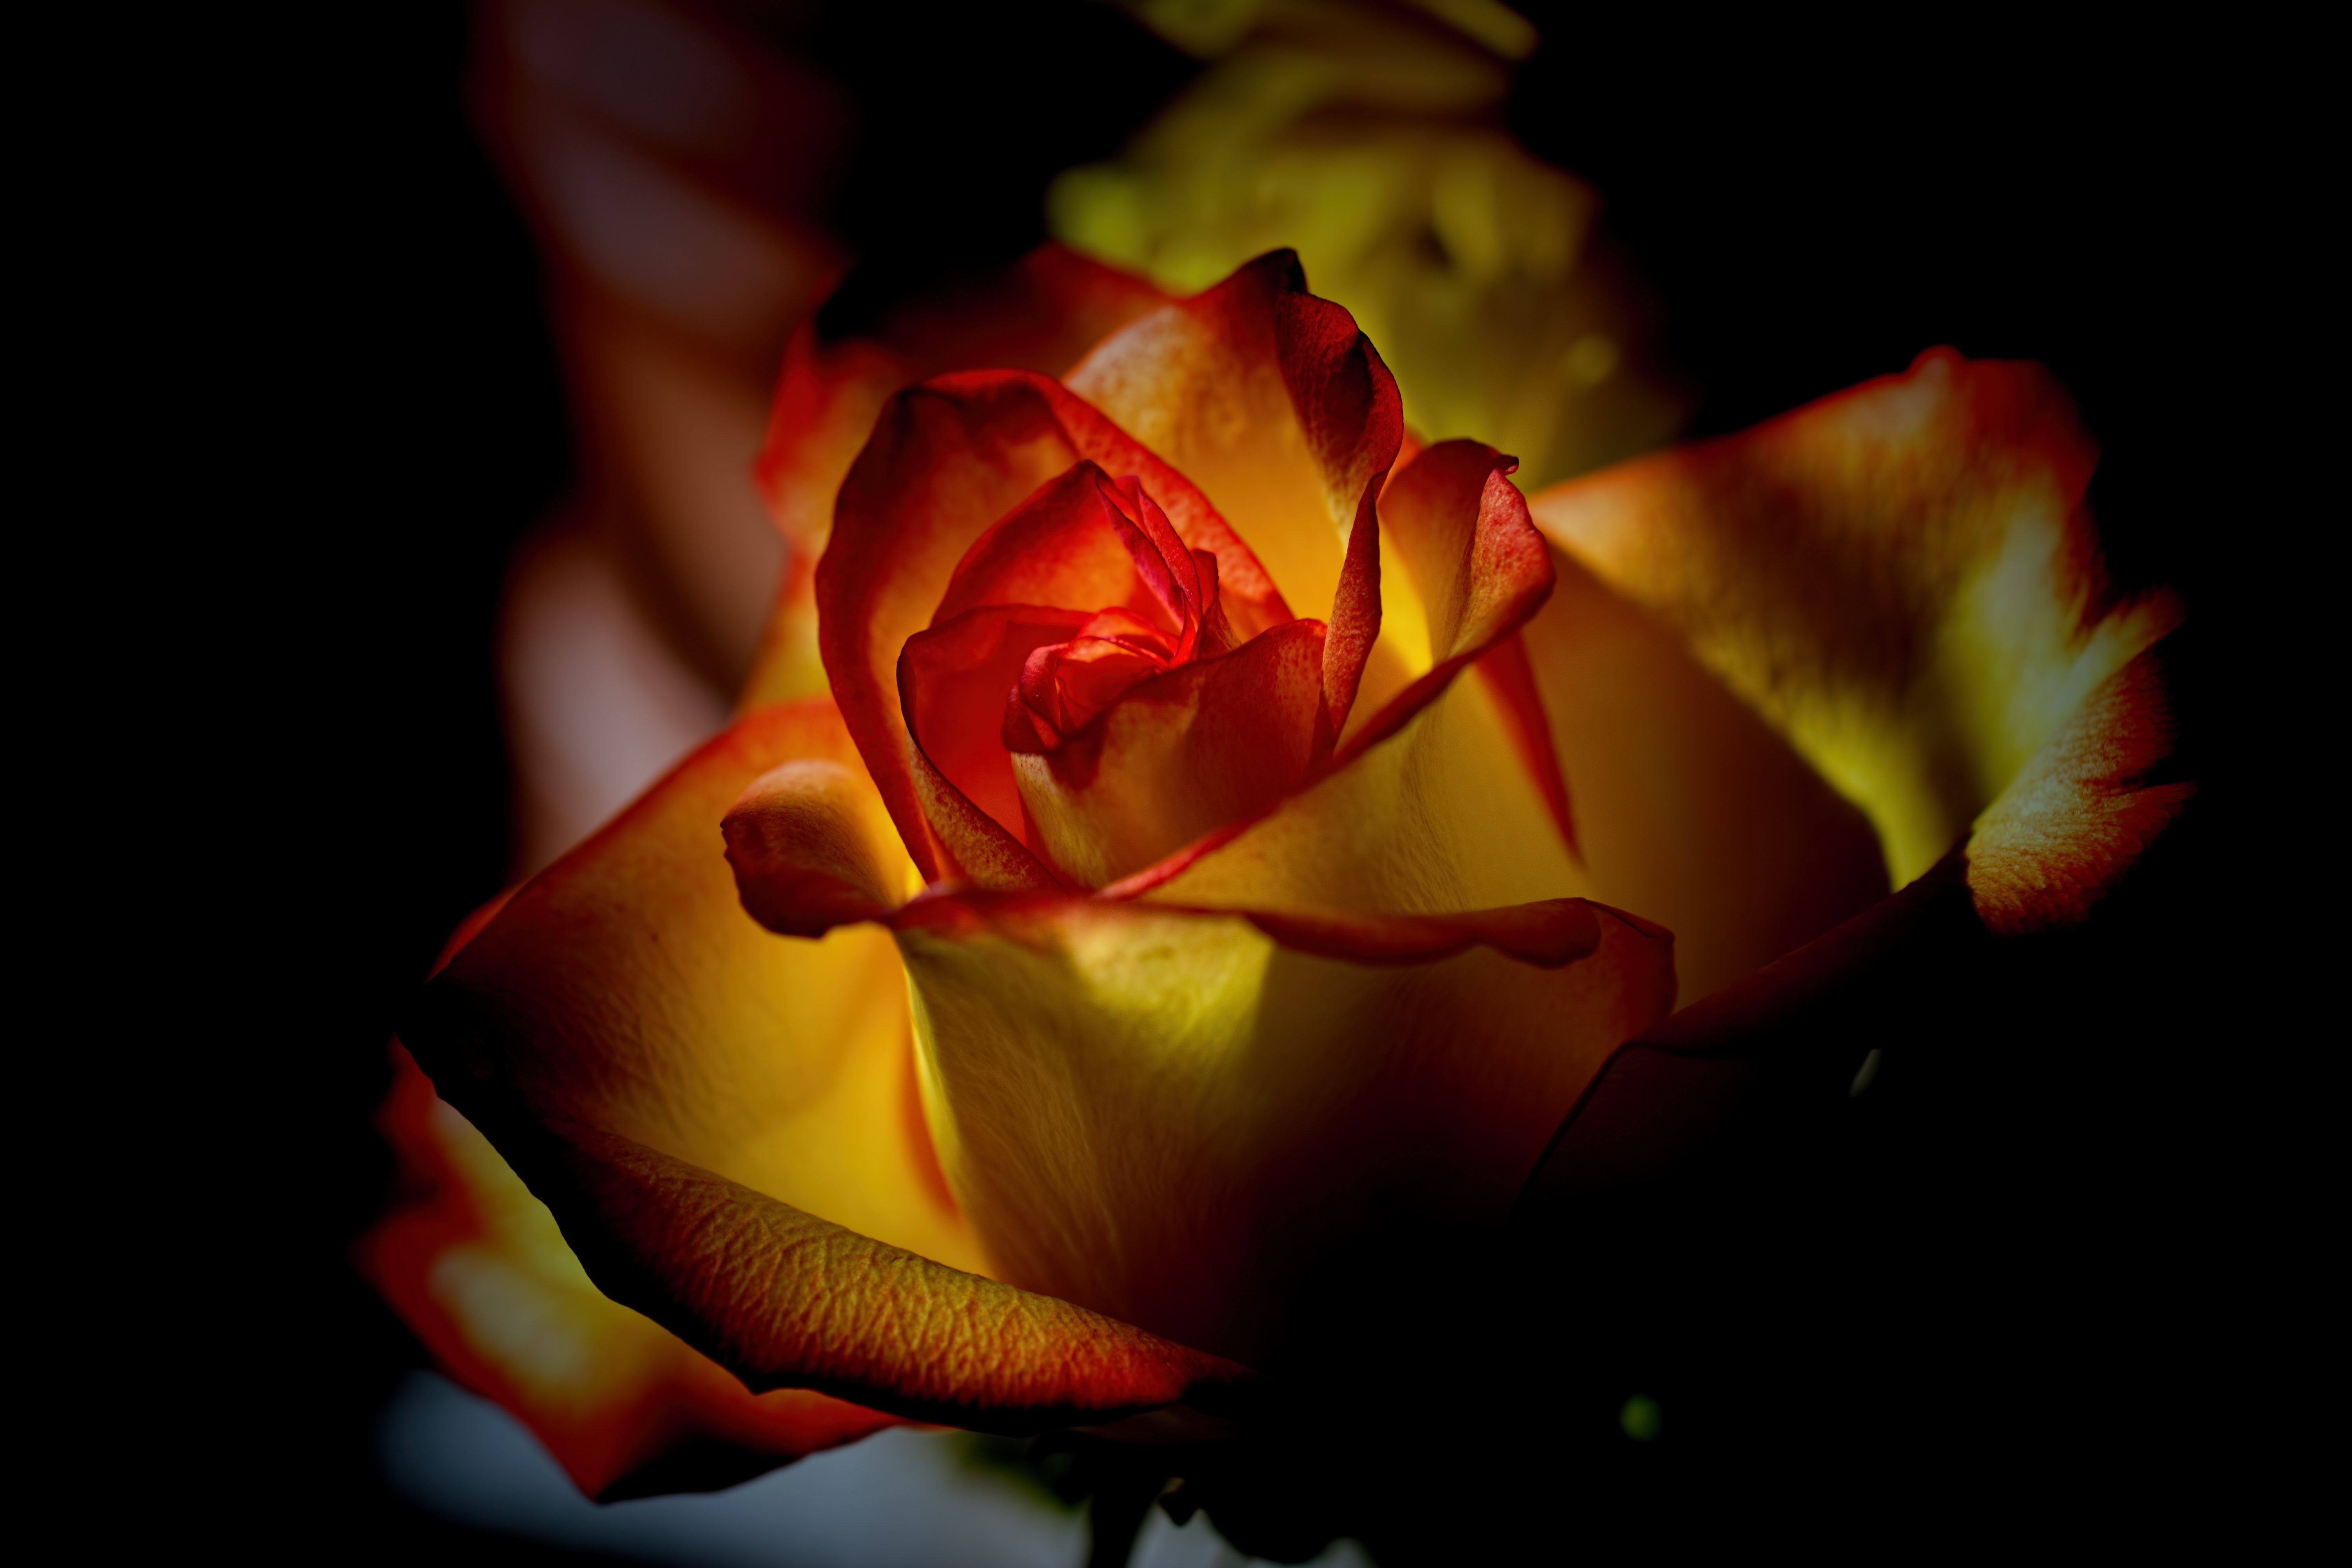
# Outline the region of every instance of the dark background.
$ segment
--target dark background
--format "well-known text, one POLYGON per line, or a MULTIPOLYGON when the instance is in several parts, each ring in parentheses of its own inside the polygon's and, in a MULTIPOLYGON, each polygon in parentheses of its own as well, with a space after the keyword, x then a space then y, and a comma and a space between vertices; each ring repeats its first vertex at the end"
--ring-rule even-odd
MULTIPOLYGON (((2049 1006, 2013 1017, 1974 1056, 1889 1074, 1831 1182, 1855 1245, 1820 1283, 1722 1279, 1718 1319, 1762 1372, 1706 1395, 1746 1413, 1716 1427, 1769 1448, 1780 1407, 1814 1447, 1765 1464, 1791 1501, 1771 1534, 1849 1510, 1847 1479, 1866 1452, 1951 1478, 1886 1545, 2037 1511, 2125 1535, 2221 1512, 2244 1529, 2268 1516, 2229 1458, 2253 1450, 2273 1489, 2294 1466, 2263 1400, 2290 1358, 2243 1330, 2280 1289, 2242 1179, 2253 1090, 2219 1064, 2271 984, 2217 934, 2216 903, 2246 892, 2242 823, 2270 805, 2236 764, 2272 689, 2246 583, 2313 532, 2291 458, 2315 423, 2291 389, 2318 245, 2295 153, 2315 115, 2243 39, 2063 33, 2044 16, 1990 13, 1848 29, 1528 5, 1549 41, 1522 71, 1511 123, 1533 148, 1597 184, 1612 227, 1666 302, 1675 362, 1699 394, 1695 433, 1727 431, 1907 363, 1928 345, 2042 360, 2074 391, 2105 452, 2094 495, 2119 582, 2178 585, 2193 617, 2173 659, 2190 775, 2205 791, 2092 935, 2049 962, 2049 1006), (1756 1317, 1759 1295, 1800 1295, 1756 1317)), ((184 1097, 165 1236, 100 1318, 143 1373, 99 1408, 100 1442, 157 1454, 208 1535, 338 1559, 533 1555, 415 1517, 380 1494, 366 1450, 369 1421, 417 1349, 343 1261, 382 1200, 390 1163, 369 1127, 394 1016, 448 927, 499 884, 506 826, 488 635, 505 553, 563 480, 568 457, 533 253, 462 119, 463 10, 446 5, 369 8, 317 37, 259 39, 258 91, 223 112, 251 243, 215 297, 190 301, 211 353, 243 349, 237 378, 167 372, 172 410, 213 432, 169 494, 185 515, 163 558, 208 584, 181 668, 188 700, 167 736, 206 802, 171 888, 201 889, 185 985, 206 1023, 154 1049, 164 1100, 184 1097), (154 1348, 159 1300, 187 1342, 154 1348)), ((878 5, 845 9, 807 34, 811 54, 859 95, 867 128, 837 224, 862 256, 903 258, 855 284, 878 296, 1034 244, 1045 177, 1115 148, 1190 68, 1104 7, 1066 4, 954 18, 878 5)), ((1677 1456, 1671 1435, 1645 1457, 1644 1504, 1670 1510, 1727 1461, 1677 1456)), ((1564 1541, 1604 1499, 1562 1496, 1564 1541)))

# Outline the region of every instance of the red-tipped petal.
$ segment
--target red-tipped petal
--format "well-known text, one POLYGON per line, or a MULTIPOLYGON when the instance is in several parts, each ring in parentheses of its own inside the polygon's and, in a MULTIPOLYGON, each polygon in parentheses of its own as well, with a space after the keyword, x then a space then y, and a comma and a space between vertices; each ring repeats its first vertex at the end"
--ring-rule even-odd
POLYGON ((901 859, 888 836, 890 825, 852 749, 846 758, 805 758, 787 763, 756 778, 721 820, 721 833, 745 910, 772 931, 798 937, 816 937, 836 926, 881 918, 902 902, 894 864, 901 859))
POLYGON ((1617 593, 1646 607, 1684 636, 1700 659, 1873 818, 1898 883, 1932 865, 2094 691, 2176 622, 2178 607, 2163 596, 2120 604, 2105 580, 2084 498, 2095 455, 2064 391, 2035 364, 1968 361, 1937 349, 1901 375, 1881 378, 1732 437, 1641 460, 1546 492, 1532 502, 1538 525, 1617 593))
POLYGON ((2158 656, 2150 649, 2109 676, 1978 820, 1966 847, 1967 881, 1978 916, 1996 935, 2011 936, 2080 921, 2180 810, 2194 789, 2189 783, 2148 784, 2145 775, 2171 751, 2172 727, 2158 656))
POLYGON ((779 1390, 758 1394, 656 1322, 605 1296, 592 1284, 549 1214, 473 1126, 438 1098, 406 1050, 394 1047, 394 1083, 377 1121, 399 1161, 399 1201, 355 1248, 355 1263, 455 1379, 517 1415, 589 1497, 621 1495, 663 1484, 693 1488, 743 1479, 758 1470, 864 1436, 898 1418, 807 1390, 779 1390), (714 1449, 728 1455, 719 1474, 678 1468, 714 1449))
POLYGON ((1114 1321, 978 1277, 983 1255, 938 1180, 917 1096, 905 991, 887 937, 873 927, 841 929, 816 942, 776 940, 743 916, 714 828, 751 782, 789 762, 839 752, 842 726, 828 708, 807 704, 764 710, 698 752, 621 817, 525 888, 428 987, 407 1037, 441 1094, 486 1133, 557 1219, 601 1291, 653 1317, 753 1386, 817 1388, 896 1413, 1014 1429, 1109 1418, 1237 1380, 1241 1370, 1114 1321))
POLYGON ((1003 735, 1008 697, 1016 689, 1032 650, 1070 639, 1092 618, 1087 612, 1027 605, 985 605, 907 639, 899 659, 896 682, 907 732, 913 737, 915 776, 927 828, 947 858, 938 874, 961 876, 988 888, 1051 887, 1056 883, 1021 844, 1022 803, 1003 735))
POLYGON ((1083 458, 1113 475, 1135 475, 1188 547, 1206 550, 1217 558, 1222 605, 1242 636, 1290 619, 1256 562, 1190 482, 1059 385, 1025 373, 985 372, 945 376, 892 399, 841 489, 835 533, 815 576, 819 646, 835 698, 906 843, 927 876, 938 876, 918 795, 916 765, 892 701, 898 655, 908 637, 929 626, 965 554, 990 527, 1083 458))
MULTIPOLYGON (((1392 383, 1343 311, 1308 295, 1294 255, 1279 250, 1256 259, 1213 289, 1141 318, 1105 341, 1066 377, 1069 387, 1130 437, 1188 477, 1242 536, 1286 602, 1311 616, 1336 604, 1345 541, 1361 504, 1362 477, 1386 470, 1402 437, 1392 383), (1295 315, 1287 360, 1282 334, 1286 312, 1295 315), (1311 417, 1318 437, 1311 445, 1304 423, 1311 417)), ((1215 550, 1240 641, 1279 621, 1253 620, 1243 612, 1266 591, 1237 574, 1222 548, 1215 550)), ((1202 546, 1177 506, 1147 479, 1189 542, 1202 546)), ((1114 474, 1131 470, 1107 457, 1099 460, 1114 474)))

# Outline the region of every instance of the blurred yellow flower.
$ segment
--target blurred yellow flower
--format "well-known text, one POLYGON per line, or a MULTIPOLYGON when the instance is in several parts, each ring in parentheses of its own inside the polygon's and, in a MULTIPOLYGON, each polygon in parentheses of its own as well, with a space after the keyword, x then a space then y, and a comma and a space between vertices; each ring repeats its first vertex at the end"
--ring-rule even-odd
POLYGON ((1215 61, 1113 161, 1067 170, 1048 191, 1048 226, 1067 245, 1180 292, 1199 290, 1269 248, 1295 247, 1318 293, 1346 307, 1381 350, 1402 389, 1407 422, 1426 440, 1475 436, 1520 458, 1519 483, 1532 489, 1656 446, 1673 436, 1684 408, 1654 363, 1654 316, 1631 275, 1593 243, 1598 201, 1583 181, 1529 154, 1501 123, 1514 61, 1534 48, 1534 27, 1494 0, 1428 0, 1419 5, 1321 0, 1191 4, 1148 0, 1130 8, 1174 44, 1215 61))

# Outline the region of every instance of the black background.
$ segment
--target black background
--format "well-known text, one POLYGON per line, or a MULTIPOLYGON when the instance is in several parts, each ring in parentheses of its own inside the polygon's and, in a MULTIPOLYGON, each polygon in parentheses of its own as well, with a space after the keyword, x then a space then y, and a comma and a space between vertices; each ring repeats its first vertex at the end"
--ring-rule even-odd
MULTIPOLYGON (((1700 394, 1694 431, 1721 433, 1907 363, 1927 345, 2042 360, 2075 392, 2105 454, 2093 495, 2122 584, 2174 584, 2191 605, 2173 666, 2198 802, 2094 932, 2050 963, 2050 1006, 2009 1020, 1974 1058, 1893 1071, 1835 1183, 1857 1247, 1802 1303, 1759 1315, 1751 1290, 1726 1289, 1724 1324, 1867 1323, 1843 1363, 1825 1332, 1753 1343, 1742 1440, 1770 1446, 1772 1400, 1802 1403, 1812 1458, 1764 1461, 1789 1504, 1757 1531, 1786 1537, 1847 1515, 1857 1455, 1898 1453, 1929 1479, 1927 1507, 1874 1526, 1895 1548, 1970 1528, 2166 1531, 2215 1517, 2252 1529, 2294 1464, 2263 1399, 2291 1360, 2244 1331, 2282 1289, 2245 1195, 2254 1102, 2226 1054, 2257 1030, 2246 1009, 2280 988, 2223 939, 2249 896, 2245 824, 2269 805, 2240 764, 2278 651, 2249 609, 2252 577, 2316 535, 2292 459, 2316 424, 2286 370, 2309 339, 2316 242, 2296 149, 2316 117, 2268 60, 2291 42, 2061 31, 2047 16, 1983 12, 1861 28, 1530 5, 1549 41, 1522 72, 1511 123, 1537 151, 1586 175, 1671 316, 1674 361, 1700 394)), ((147 835, 130 884, 179 946, 166 1016, 141 1047, 172 1154, 145 1252, 98 1315, 105 1395, 80 1405, 73 1450, 131 1455, 159 1527, 337 1559, 533 1555, 412 1516, 380 1494, 366 1450, 369 1420, 418 1351, 343 1262, 350 1237, 377 1212, 390 1164, 369 1127, 394 1017, 447 928, 499 882, 506 810, 488 637, 504 554, 563 479, 568 456, 531 249, 463 121, 464 14, 446 5, 363 10, 323 34, 256 33, 249 95, 217 108, 238 192, 211 237, 171 242, 231 258, 173 312, 191 352, 153 354, 165 421, 203 428, 168 489, 163 574, 205 585, 173 622, 175 706, 139 752, 191 774, 183 808, 134 784, 117 804, 147 835)), ((1017 253, 1040 237, 1039 192, 1054 170, 1111 151, 1189 68, 1104 7, 1066 4, 947 20, 884 5, 841 11, 809 34, 811 53, 859 95, 868 126, 838 219, 878 294, 1017 253)), ((1689 1507, 1721 1453, 1676 1479, 1668 1439, 1649 1455, 1644 1507, 1689 1507)), ((1561 1545, 1604 1500, 1563 1493, 1561 1545)))

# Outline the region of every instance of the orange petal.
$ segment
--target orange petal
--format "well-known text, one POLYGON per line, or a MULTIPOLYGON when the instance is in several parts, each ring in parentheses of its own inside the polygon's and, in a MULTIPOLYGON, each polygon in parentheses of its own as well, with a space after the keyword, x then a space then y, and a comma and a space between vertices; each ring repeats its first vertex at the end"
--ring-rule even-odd
MULTIPOLYGON (((789 763, 835 766, 835 800, 873 823, 879 813, 837 714, 823 700, 762 710, 701 748, 613 822, 524 888, 427 989, 436 1029, 404 1037, 454 1104, 472 1110, 452 1086, 453 1051, 543 1113, 602 1126, 877 1237, 964 1267, 980 1267, 978 1247, 938 1187, 929 1145, 907 1113, 914 1089, 908 1018, 889 941, 870 926, 835 931, 819 941, 778 941, 744 915, 719 825, 753 782, 789 763)), ((919 884, 888 840, 866 836, 893 902, 919 884)))
POLYGON ((1285 1299, 1312 1259, 1393 1208, 1475 1222, 1503 1215, 1559 1120, 1615 1044, 1662 1017, 1673 997, 1671 939, 1656 927, 1576 901, 1412 921, 1329 912, 1208 911, 1050 895, 925 897, 893 917, 917 995, 933 1111, 950 1178, 1007 1279, 1223 1354, 1254 1357, 1281 1331, 1285 1299))
POLYGON ((1932 865, 2097 689, 2177 622, 2178 607, 2164 595, 2120 604, 2105 580, 2083 499, 2095 454, 2063 391, 2034 364, 1966 361, 1943 349, 1924 354, 1906 374, 1869 383, 1734 437, 1651 458, 1544 492, 1532 502, 1538 525, 1613 590, 1654 613, 1685 639, 1699 659, 1871 817, 1898 884, 1932 865))
POLYGON ((590 1497, 731 1483, 769 1466, 852 1440, 895 1422, 895 1416, 803 1389, 757 1394, 657 1323, 606 1297, 591 1283, 549 1213, 473 1127, 439 1099, 406 1051, 395 1047, 394 1085, 377 1120, 400 1161, 401 1200, 356 1247, 356 1264, 455 1378, 520 1417, 590 1497))
POLYGON ((882 918, 902 902, 891 826, 871 785, 856 763, 814 757, 790 761, 753 780, 722 820, 721 834, 745 910, 763 925, 782 934, 814 938, 837 926, 882 918))
POLYGON ((887 934, 873 926, 835 931, 819 941, 776 940, 741 914, 714 827, 751 783, 791 763, 839 763, 854 754, 837 713, 815 702, 763 710, 698 752, 617 820, 523 889, 427 990, 409 1038, 443 1095, 482 1129, 552 1211, 602 1291, 648 1314, 755 1387, 814 1387, 896 1413, 1015 1428, 1112 1417, 1243 1376, 1238 1369, 1087 1312, 981 1279, 982 1251, 941 1184, 922 1121, 904 983, 887 934))

